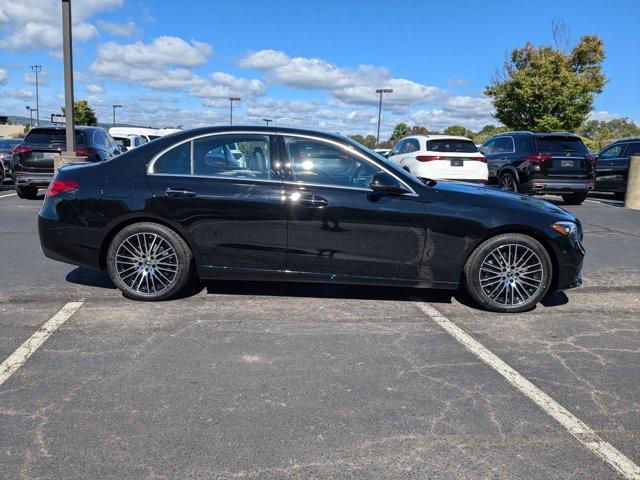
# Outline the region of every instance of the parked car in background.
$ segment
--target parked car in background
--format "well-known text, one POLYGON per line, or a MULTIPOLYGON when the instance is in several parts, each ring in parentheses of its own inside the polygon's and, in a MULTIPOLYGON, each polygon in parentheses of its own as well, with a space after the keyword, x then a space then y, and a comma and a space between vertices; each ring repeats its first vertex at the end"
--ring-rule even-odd
POLYGON ((129 150, 140 146, 148 142, 144 138, 138 135, 117 135, 112 137, 120 147, 120 149, 124 152, 129 150))
POLYGON ((12 156, 11 153, 22 141, 22 139, 18 139, 0 138, 0 186, 4 181, 12 179, 12 175, 10 165, 10 161, 12 156))
MULTIPOLYGON (((14 177, 16 192, 20 198, 35 199, 39 188, 48 187, 54 175, 54 157, 66 150, 66 134, 64 126, 48 126, 46 127, 35 127, 31 129, 21 144, 12 151, 11 167, 14 177)), ((111 159, 121 153, 120 148, 115 141, 104 129, 99 127, 77 126, 75 130, 75 151, 78 156, 86 157, 87 162, 99 162, 111 159)))
POLYGON ((462 182, 437 181, 425 182, 349 138, 334 134, 291 128, 229 126, 202 128, 164 137, 102 164, 62 165, 49 189, 39 215, 38 226, 42 250, 49 258, 107 271, 115 285, 129 298, 151 301, 172 298, 186 285, 195 270, 201 279, 278 280, 456 289, 462 285, 484 307, 495 311, 514 312, 530 309, 549 291, 577 287, 583 282, 580 273, 584 254, 580 221, 572 214, 548 202, 462 182), (238 166, 230 153, 238 147, 246 158, 246 166, 238 166))
POLYGON ((403 138, 389 152, 388 158, 397 163, 403 168, 419 178, 444 179, 482 183, 486 183, 488 179, 488 172, 485 158, 471 140, 465 137, 441 135, 417 135, 403 138))
POLYGON ((629 138, 619 140, 605 147, 602 151, 598 153, 598 160, 596 166, 597 171, 596 175, 595 190, 602 192, 613 192, 617 199, 624 200, 625 196, 628 177, 629 161, 630 157, 635 156, 640 156, 640 138, 629 138))
POLYGON ((389 154, 389 153, 391 150, 392 149, 387 149, 377 148, 379 149, 374 149, 375 152, 381 155, 386 158, 388 158, 389 154))
POLYGON ((481 151, 487 158, 490 183, 499 184, 504 190, 532 194, 560 194, 566 204, 581 204, 586 198, 588 192, 594 189, 597 156, 590 154, 580 137, 570 133, 562 132, 540 133, 520 131, 499 134, 488 139, 482 146, 481 151))
POLYGON ((159 138, 163 136, 181 131, 178 129, 171 129, 167 128, 163 129, 158 129, 142 127, 110 127, 109 132, 113 137, 117 136, 138 135, 142 137, 147 141, 151 141, 159 138))

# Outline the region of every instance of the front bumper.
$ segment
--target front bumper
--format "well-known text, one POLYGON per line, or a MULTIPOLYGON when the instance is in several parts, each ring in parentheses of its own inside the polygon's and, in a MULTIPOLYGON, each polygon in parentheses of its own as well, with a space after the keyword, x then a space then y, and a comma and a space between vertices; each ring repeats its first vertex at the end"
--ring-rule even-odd
POLYGON ((594 190, 594 180, 567 180, 545 179, 536 179, 522 184, 521 189, 523 193, 541 194, 550 193, 560 194, 567 193, 582 193, 592 191, 594 190))
POLYGON ((557 237, 553 243, 553 247, 556 255, 557 265, 557 272, 553 290, 558 291, 581 287, 583 283, 582 272, 583 263, 586 252, 581 240, 577 237, 557 237))

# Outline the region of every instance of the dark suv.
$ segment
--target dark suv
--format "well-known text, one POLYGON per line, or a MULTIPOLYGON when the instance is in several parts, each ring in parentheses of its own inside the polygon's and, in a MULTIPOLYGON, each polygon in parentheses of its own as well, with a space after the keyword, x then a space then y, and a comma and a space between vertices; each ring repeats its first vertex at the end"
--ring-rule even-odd
MULTIPOLYGON (((47 188, 54 175, 54 157, 66 150, 65 126, 55 127, 35 127, 27 135, 22 143, 12 151, 11 168, 17 193, 20 198, 36 199, 38 188, 47 188)), ((75 151, 77 155, 85 157, 87 162, 97 162, 107 160, 121 153, 120 148, 104 129, 99 127, 77 126, 75 130, 75 151)))
POLYGON ((627 182, 630 156, 640 156, 640 138, 627 138, 615 142, 606 147, 598 154, 597 173, 595 187, 597 191, 609 192, 613 192, 616 198, 622 200, 625 196, 627 182))
POLYGON ((538 133, 521 131, 500 134, 490 138, 481 146, 481 151, 487 159, 489 174, 489 183, 498 184, 505 190, 533 194, 560 194, 566 204, 581 204, 585 199, 588 192, 594 189, 596 157, 590 154, 581 139, 576 135, 564 132, 538 133))

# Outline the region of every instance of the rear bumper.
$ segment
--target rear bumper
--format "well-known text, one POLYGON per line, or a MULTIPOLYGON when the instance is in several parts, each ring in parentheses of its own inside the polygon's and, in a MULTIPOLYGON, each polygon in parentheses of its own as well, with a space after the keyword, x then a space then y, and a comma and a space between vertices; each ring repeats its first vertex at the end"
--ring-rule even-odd
POLYGON ((554 193, 560 194, 567 193, 580 193, 592 191, 594 190, 594 180, 567 180, 563 179, 559 180, 553 179, 536 179, 525 183, 521 184, 521 191, 524 193, 535 193, 533 194, 554 193))
POLYGON ((54 175, 53 173, 38 173, 24 172, 14 172, 14 181, 17 186, 34 186, 44 188, 48 187, 53 179, 54 175))
POLYGON ((38 230, 41 248, 45 256, 54 260, 72 264, 96 269, 100 269, 100 254, 98 238, 100 235, 99 231, 94 232, 76 228, 59 221, 38 216, 38 230), (96 245, 93 249, 91 246, 92 243, 96 245))

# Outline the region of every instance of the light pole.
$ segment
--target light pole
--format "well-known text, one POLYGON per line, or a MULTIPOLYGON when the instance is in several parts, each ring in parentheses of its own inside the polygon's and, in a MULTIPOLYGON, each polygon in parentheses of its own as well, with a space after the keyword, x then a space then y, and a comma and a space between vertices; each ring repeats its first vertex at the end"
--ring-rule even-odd
POLYGON ((230 125, 233 125, 233 102, 236 101, 241 101, 241 98, 237 97, 229 97, 230 105, 230 125))
POLYGON ((42 70, 42 66, 40 65, 32 65, 31 68, 35 73, 36 95, 36 111, 37 115, 36 120, 36 124, 39 125, 39 82, 38 73, 42 70))
POLYGON ((116 122, 116 108, 122 108, 123 106, 119 104, 114 104, 113 106, 112 104, 113 112, 113 126, 115 126, 116 122))
POLYGON ((379 104, 378 123, 377 127, 376 146, 380 145, 379 144, 380 126, 381 121, 382 99, 384 93, 393 93, 393 89, 377 89, 376 92, 380 95, 379 104))
POLYGON ((30 126, 33 127, 33 111, 37 109, 33 109, 28 105, 27 104, 26 108, 30 113, 30 126))
POLYGON ((272 119, 268 119, 264 118, 265 119, 261 119, 265 122, 266 126, 269 126, 269 122, 270 124, 272 121, 272 119))
POLYGON ((66 150, 63 154, 68 157, 75 157, 75 126, 74 103, 73 78, 72 32, 71 26, 72 24, 70 0, 62 0, 62 23, 63 45, 64 80, 65 88, 65 111, 66 133, 66 150))

